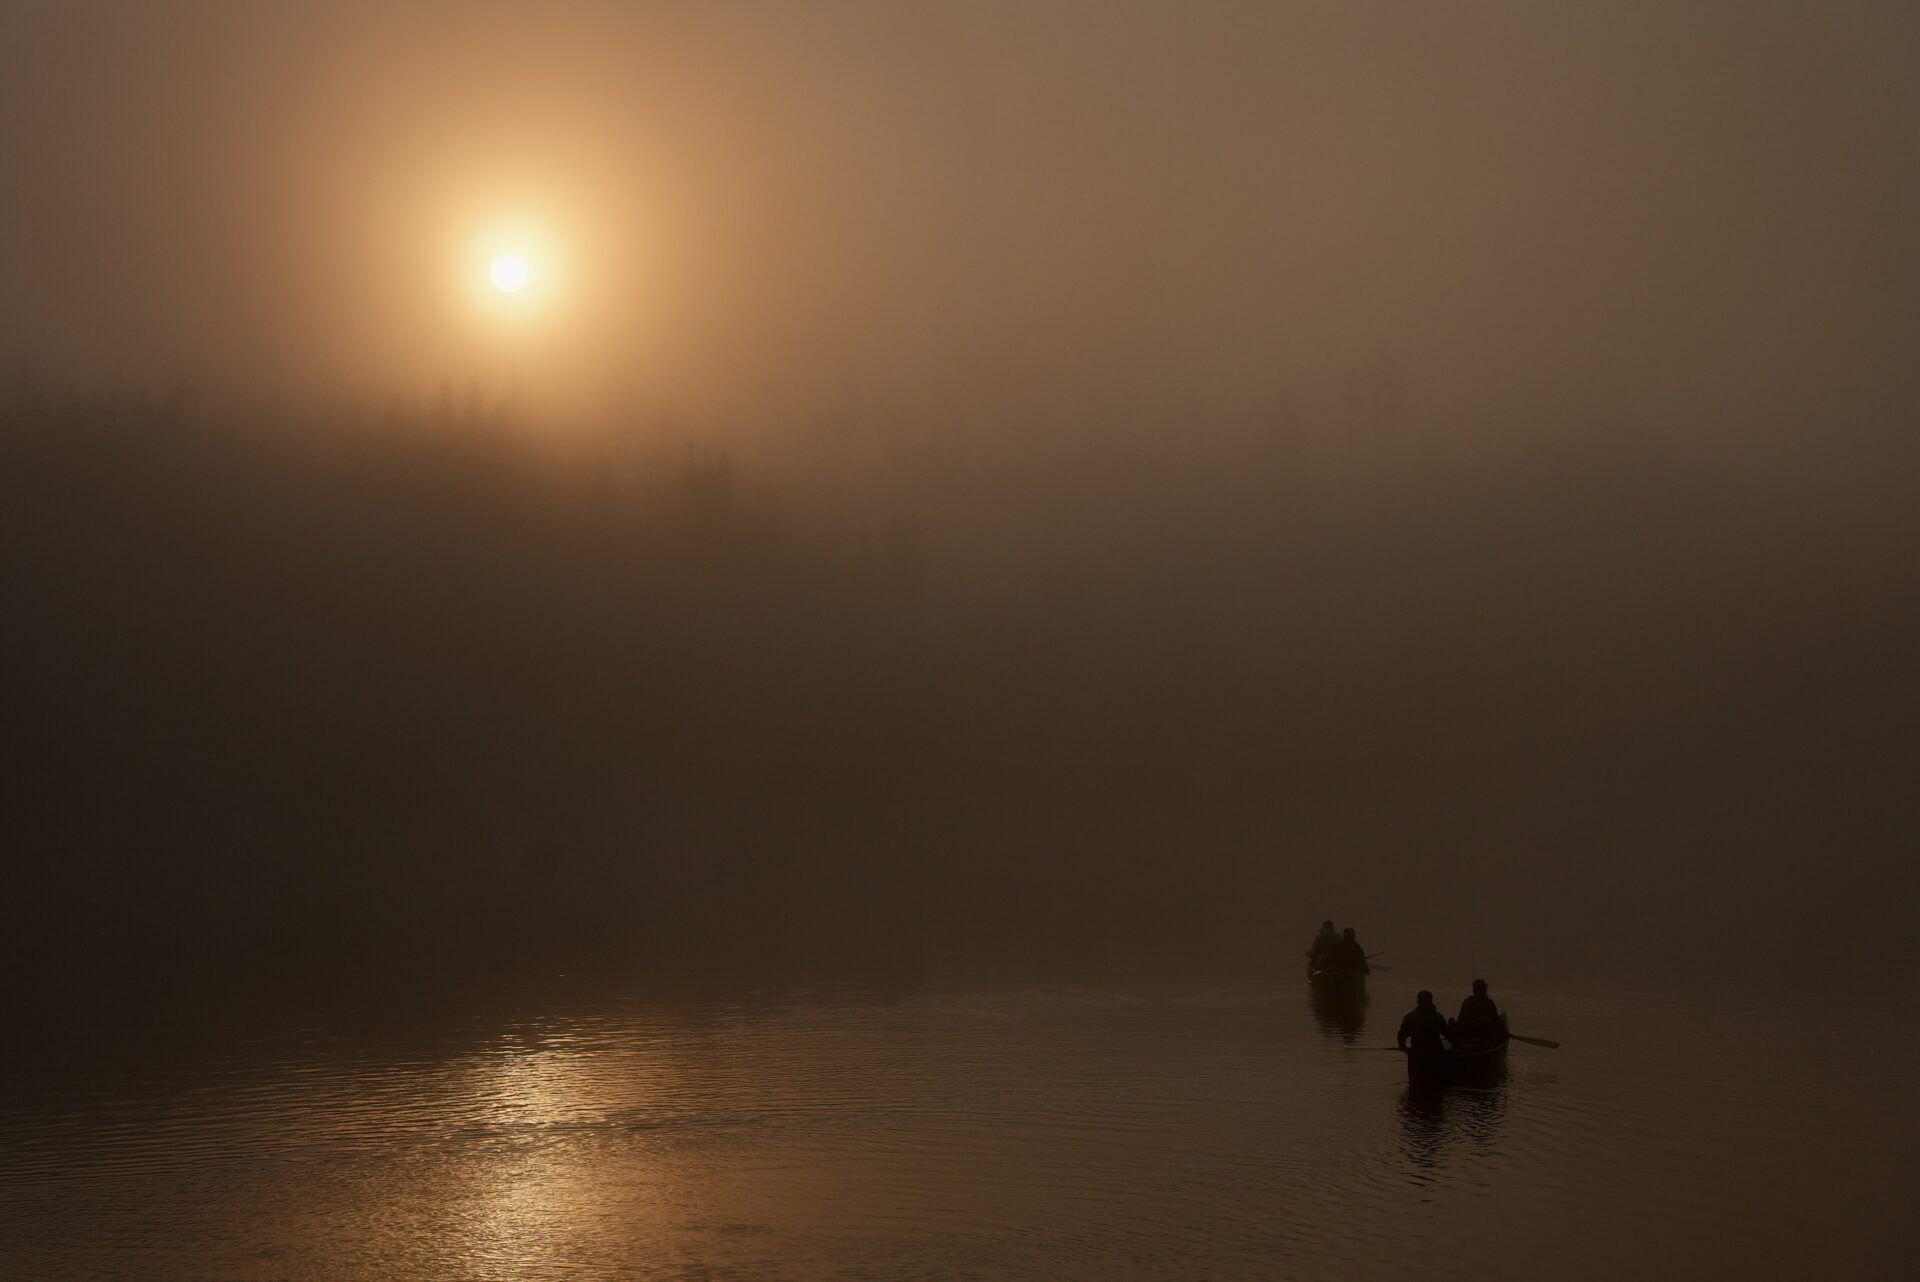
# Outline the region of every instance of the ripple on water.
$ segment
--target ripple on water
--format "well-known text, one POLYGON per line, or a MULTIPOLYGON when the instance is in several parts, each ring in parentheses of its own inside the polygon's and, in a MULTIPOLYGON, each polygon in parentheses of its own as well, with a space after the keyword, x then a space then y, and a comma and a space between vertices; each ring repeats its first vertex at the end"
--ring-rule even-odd
POLYGON ((1728 1061, 1740 1014, 1716 1003, 1540 1001, 1536 1024, 1569 1042, 1563 1053, 1516 1049, 1502 1081, 1432 1097, 1408 1093, 1399 1057, 1373 1051, 1390 1019, 1376 1008, 1346 1013, 1330 1038, 1326 1011, 1292 993, 1172 988, 1005 988, 885 999, 826 993, 764 1007, 658 1008, 620 994, 563 1017, 469 1023, 385 1042, 321 1028, 55 1074, 0 1078, 0 1277, 196 1278, 1039 1276, 1054 1278, 1403 1275, 1413 1255, 1434 1275, 1480 1275, 1480 1244, 1497 1240, 1514 1276, 1616 1277, 1739 1258, 1755 1277, 1839 1261, 1870 1274, 1915 1192, 1904 1158, 1916 1136, 1902 1078, 1881 1064, 1834 1062, 1840 1033, 1911 1046, 1908 1024, 1851 1009, 1844 1031, 1797 1012, 1810 1034, 1728 1061), (1789 1229, 1813 1213, 1835 1227, 1819 1244, 1789 1229), (1862 1171, 1888 1171, 1883 1190, 1858 1193, 1862 1171))

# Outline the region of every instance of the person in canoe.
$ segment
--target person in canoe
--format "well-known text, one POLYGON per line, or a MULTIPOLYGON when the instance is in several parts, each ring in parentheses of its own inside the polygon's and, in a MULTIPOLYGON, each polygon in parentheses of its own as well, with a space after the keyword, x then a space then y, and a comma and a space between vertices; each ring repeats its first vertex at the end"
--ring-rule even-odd
POLYGON ((1449 1030, 1447 1021, 1435 1006, 1433 994, 1427 990, 1421 990, 1417 995, 1415 1008, 1404 1016, 1397 1033, 1397 1043, 1400 1050, 1417 1054, 1436 1054, 1445 1051, 1444 1039, 1449 1030))
POLYGON ((1370 972, 1371 968, 1364 949, 1357 941, 1354 928, 1348 927, 1343 933, 1342 937, 1325 964, 1333 969, 1358 971, 1363 974, 1370 972))
POLYGON ((1472 985, 1472 994, 1463 1001, 1460 1011, 1450 1030, 1455 1039, 1494 1038, 1502 1034, 1502 1024, 1498 1007, 1488 993, 1488 983, 1483 979, 1475 979, 1472 985))
POLYGON ((1321 968, 1329 963, 1340 942, 1340 937, 1335 929, 1333 921, 1329 919, 1323 922, 1310 947, 1307 954, 1310 964, 1314 968, 1321 968))

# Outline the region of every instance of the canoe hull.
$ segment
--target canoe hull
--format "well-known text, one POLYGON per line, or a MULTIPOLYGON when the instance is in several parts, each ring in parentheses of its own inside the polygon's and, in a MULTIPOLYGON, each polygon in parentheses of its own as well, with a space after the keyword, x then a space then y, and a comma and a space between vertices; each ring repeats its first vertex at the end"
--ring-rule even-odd
POLYGON ((1505 1033, 1505 1023, 1503 1018, 1501 1035, 1496 1038, 1467 1042, 1439 1052, 1408 1052, 1407 1065, 1409 1081, 1421 1084, 1484 1081, 1504 1072, 1510 1043, 1505 1033))
POLYGON ((1316 969, 1310 966, 1307 972, 1308 983, 1316 993, 1330 996, 1343 995, 1357 995, 1365 992, 1367 973, 1359 970, 1345 969, 1316 969))

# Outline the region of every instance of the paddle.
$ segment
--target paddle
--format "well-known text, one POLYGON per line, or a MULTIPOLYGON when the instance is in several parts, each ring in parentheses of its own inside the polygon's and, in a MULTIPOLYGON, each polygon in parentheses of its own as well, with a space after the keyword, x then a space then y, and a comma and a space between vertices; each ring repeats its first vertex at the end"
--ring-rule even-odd
MULTIPOLYGON (((1530 1037, 1509 1033, 1508 1040, 1517 1041, 1549 1049, 1560 1049, 1562 1044, 1554 1040, 1530 1037)), ((1396 1047, 1377 1047, 1372 1049, 1400 1052, 1404 1053, 1406 1048, 1396 1047)))

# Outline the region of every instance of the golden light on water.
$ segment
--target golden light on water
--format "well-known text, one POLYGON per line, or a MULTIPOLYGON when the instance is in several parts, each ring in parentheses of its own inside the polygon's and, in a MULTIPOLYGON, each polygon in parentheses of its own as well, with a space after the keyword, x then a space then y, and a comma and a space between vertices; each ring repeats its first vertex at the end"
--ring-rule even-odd
POLYGON ((489 275, 495 287, 505 293, 518 293, 526 287, 530 278, 530 271, 526 260, 518 254, 505 254, 496 258, 491 265, 489 275))

